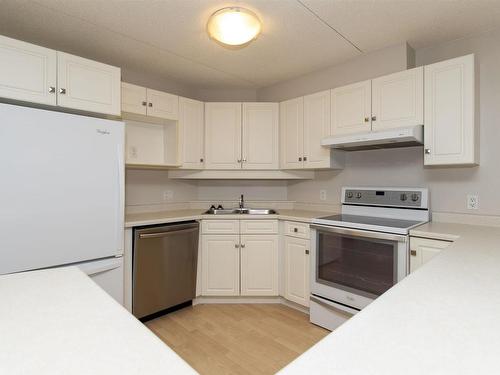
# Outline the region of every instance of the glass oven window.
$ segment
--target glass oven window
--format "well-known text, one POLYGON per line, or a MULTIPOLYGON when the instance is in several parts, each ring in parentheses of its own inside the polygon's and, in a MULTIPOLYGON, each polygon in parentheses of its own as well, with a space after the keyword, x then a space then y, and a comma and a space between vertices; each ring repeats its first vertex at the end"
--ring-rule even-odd
POLYGON ((318 282, 328 285, 332 285, 348 291, 363 292, 369 297, 374 296, 379 296, 395 284, 397 280, 396 268, 397 264, 397 241, 387 241, 334 233, 318 231, 318 239, 316 273, 316 278, 318 282))

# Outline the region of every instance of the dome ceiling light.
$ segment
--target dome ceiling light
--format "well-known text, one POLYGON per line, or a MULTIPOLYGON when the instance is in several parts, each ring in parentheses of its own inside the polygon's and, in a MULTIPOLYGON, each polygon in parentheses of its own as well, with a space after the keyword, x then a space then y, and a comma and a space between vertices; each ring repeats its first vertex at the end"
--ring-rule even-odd
POLYGON ((227 7, 218 10, 210 16, 207 25, 207 30, 210 37, 226 46, 236 47, 245 45, 256 39, 262 28, 262 23, 255 13, 247 9, 239 7, 227 7))

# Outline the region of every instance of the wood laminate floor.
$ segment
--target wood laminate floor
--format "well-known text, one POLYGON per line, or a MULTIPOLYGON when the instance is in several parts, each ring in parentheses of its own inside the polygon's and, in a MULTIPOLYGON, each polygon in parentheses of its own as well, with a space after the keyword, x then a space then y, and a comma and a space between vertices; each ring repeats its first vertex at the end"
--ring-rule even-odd
POLYGON ((208 304, 189 307, 150 321, 145 324, 187 362, 201 374, 274 374, 330 332, 310 323, 307 315, 280 304, 208 304))

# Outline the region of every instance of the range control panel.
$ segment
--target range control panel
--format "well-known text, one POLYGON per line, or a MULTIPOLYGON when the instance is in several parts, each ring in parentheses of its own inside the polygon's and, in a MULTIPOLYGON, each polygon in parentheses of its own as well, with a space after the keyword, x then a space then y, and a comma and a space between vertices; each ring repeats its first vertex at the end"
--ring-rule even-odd
POLYGON ((427 189, 413 189, 403 190, 392 189, 350 188, 344 188, 343 191, 342 203, 345 204, 368 205, 381 206, 419 208, 427 208, 427 189))

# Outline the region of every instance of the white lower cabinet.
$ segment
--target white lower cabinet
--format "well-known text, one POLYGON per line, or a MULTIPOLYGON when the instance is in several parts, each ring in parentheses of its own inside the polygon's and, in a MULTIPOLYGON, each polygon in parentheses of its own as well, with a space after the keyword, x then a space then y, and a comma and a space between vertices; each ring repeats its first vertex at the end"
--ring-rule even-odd
POLYGON ((285 298, 291 301, 304 306, 309 306, 310 282, 309 277, 310 273, 309 266, 309 251, 310 241, 309 239, 297 238, 289 236, 285 236, 284 242, 285 260, 285 298))
POLYGON ((241 235, 241 295, 246 296, 278 296, 278 235, 241 235))
POLYGON ((415 237, 411 237, 410 242, 410 272, 413 272, 431 259, 443 250, 443 249, 448 247, 452 242, 448 241, 439 240, 423 238, 415 237))
POLYGON ((202 235, 202 295, 207 296, 236 296, 240 294, 240 260, 239 235, 202 235))

